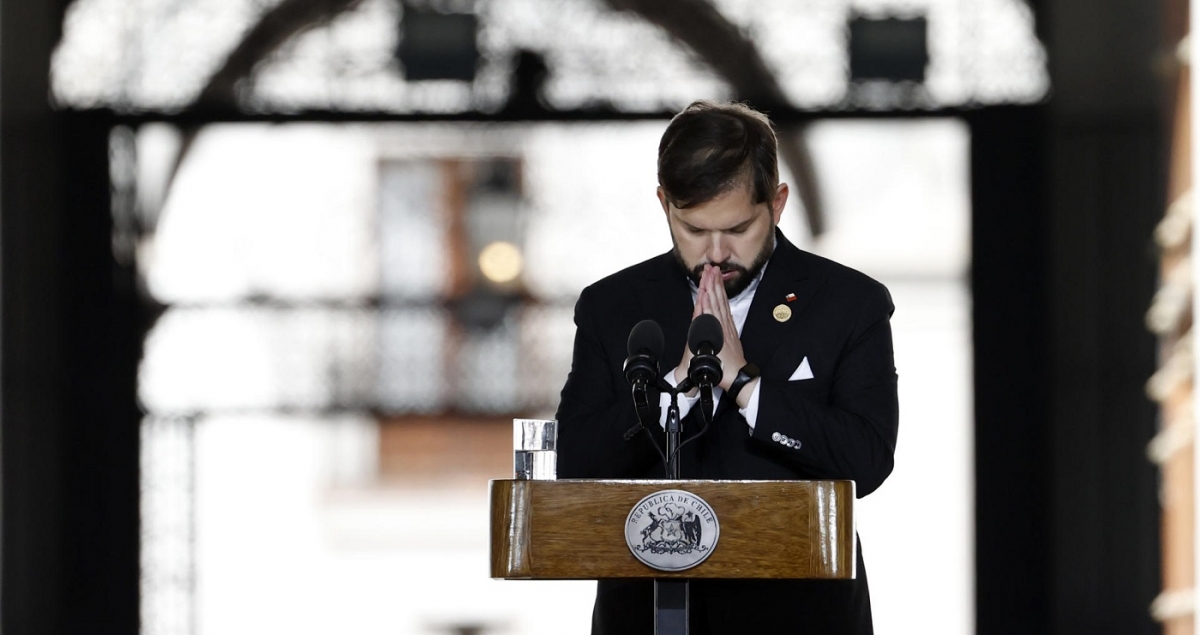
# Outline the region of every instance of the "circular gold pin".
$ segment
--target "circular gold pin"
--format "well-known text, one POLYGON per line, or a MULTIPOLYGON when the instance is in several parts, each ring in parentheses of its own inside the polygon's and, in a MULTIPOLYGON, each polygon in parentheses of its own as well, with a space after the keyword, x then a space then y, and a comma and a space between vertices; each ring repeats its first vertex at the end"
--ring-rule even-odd
POLYGON ((787 306, 783 304, 779 304, 773 310, 773 317, 779 322, 786 322, 792 315, 792 310, 787 306))

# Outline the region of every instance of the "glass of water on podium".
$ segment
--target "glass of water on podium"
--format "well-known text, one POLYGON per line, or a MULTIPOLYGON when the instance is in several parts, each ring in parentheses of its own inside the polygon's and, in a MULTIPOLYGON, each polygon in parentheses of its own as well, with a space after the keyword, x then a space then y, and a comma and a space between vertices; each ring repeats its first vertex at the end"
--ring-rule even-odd
POLYGON ((515 478, 519 480, 556 480, 556 460, 557 420, 514 419, 514 452, 515 478))

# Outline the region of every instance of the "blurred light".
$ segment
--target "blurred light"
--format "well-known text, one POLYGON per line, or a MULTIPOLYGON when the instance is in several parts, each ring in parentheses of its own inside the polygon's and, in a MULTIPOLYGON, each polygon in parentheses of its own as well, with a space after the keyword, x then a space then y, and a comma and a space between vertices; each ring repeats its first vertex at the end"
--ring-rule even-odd
POLYGON ((503 241, 496 241, 489 244, 481 250, 478 260, 480 270, 487 279, 495 283, 504 284, 515 280, 520 274, 523 268, 523 258, 519 248, 511 243, 503 241))

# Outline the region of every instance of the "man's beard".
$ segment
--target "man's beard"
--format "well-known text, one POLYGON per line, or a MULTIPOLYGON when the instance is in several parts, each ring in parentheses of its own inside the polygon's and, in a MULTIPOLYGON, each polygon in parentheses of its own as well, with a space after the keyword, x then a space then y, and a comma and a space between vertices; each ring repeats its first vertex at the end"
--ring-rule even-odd
POLYGON ((674 244, 672 252, 680 267, 698 287, 705 266, 710 265, 717 266, 722 273, 735 271, 740 274, 724 282, 727 297, 732 300, 746 289, 761 272, 773 253, 774 241, 774 231, 771 231, 755 259, 748 268, 740 264, 728 262, 722 263, 702 263, 689 270, 679 250, 678 245, 674 244))

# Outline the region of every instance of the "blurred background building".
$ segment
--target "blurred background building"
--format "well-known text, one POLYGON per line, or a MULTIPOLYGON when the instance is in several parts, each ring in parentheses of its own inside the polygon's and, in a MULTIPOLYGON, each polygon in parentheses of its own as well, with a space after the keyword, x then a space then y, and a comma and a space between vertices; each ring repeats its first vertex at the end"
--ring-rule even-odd
POLYGON ((780 130, 784 177, 794 188, 781 228, 798 245, 869 273, 892 289, 902 419, 894 476, 861 504, 858 526, 870 572, 877 629, 882 633, 1193 633, 1195 606, 1194 376, 1189 3, 1174 0, 0 0, 0 627, 6 633, 587 633, 594 583, 498 582, 487 579, 486 480, 511 475, 511 418, 552 416, 571 359, 573 301, 586 284, 670 247, 654 191, 656 142, 672 113, 696 99, 743 99, 770 113, 780 130))

